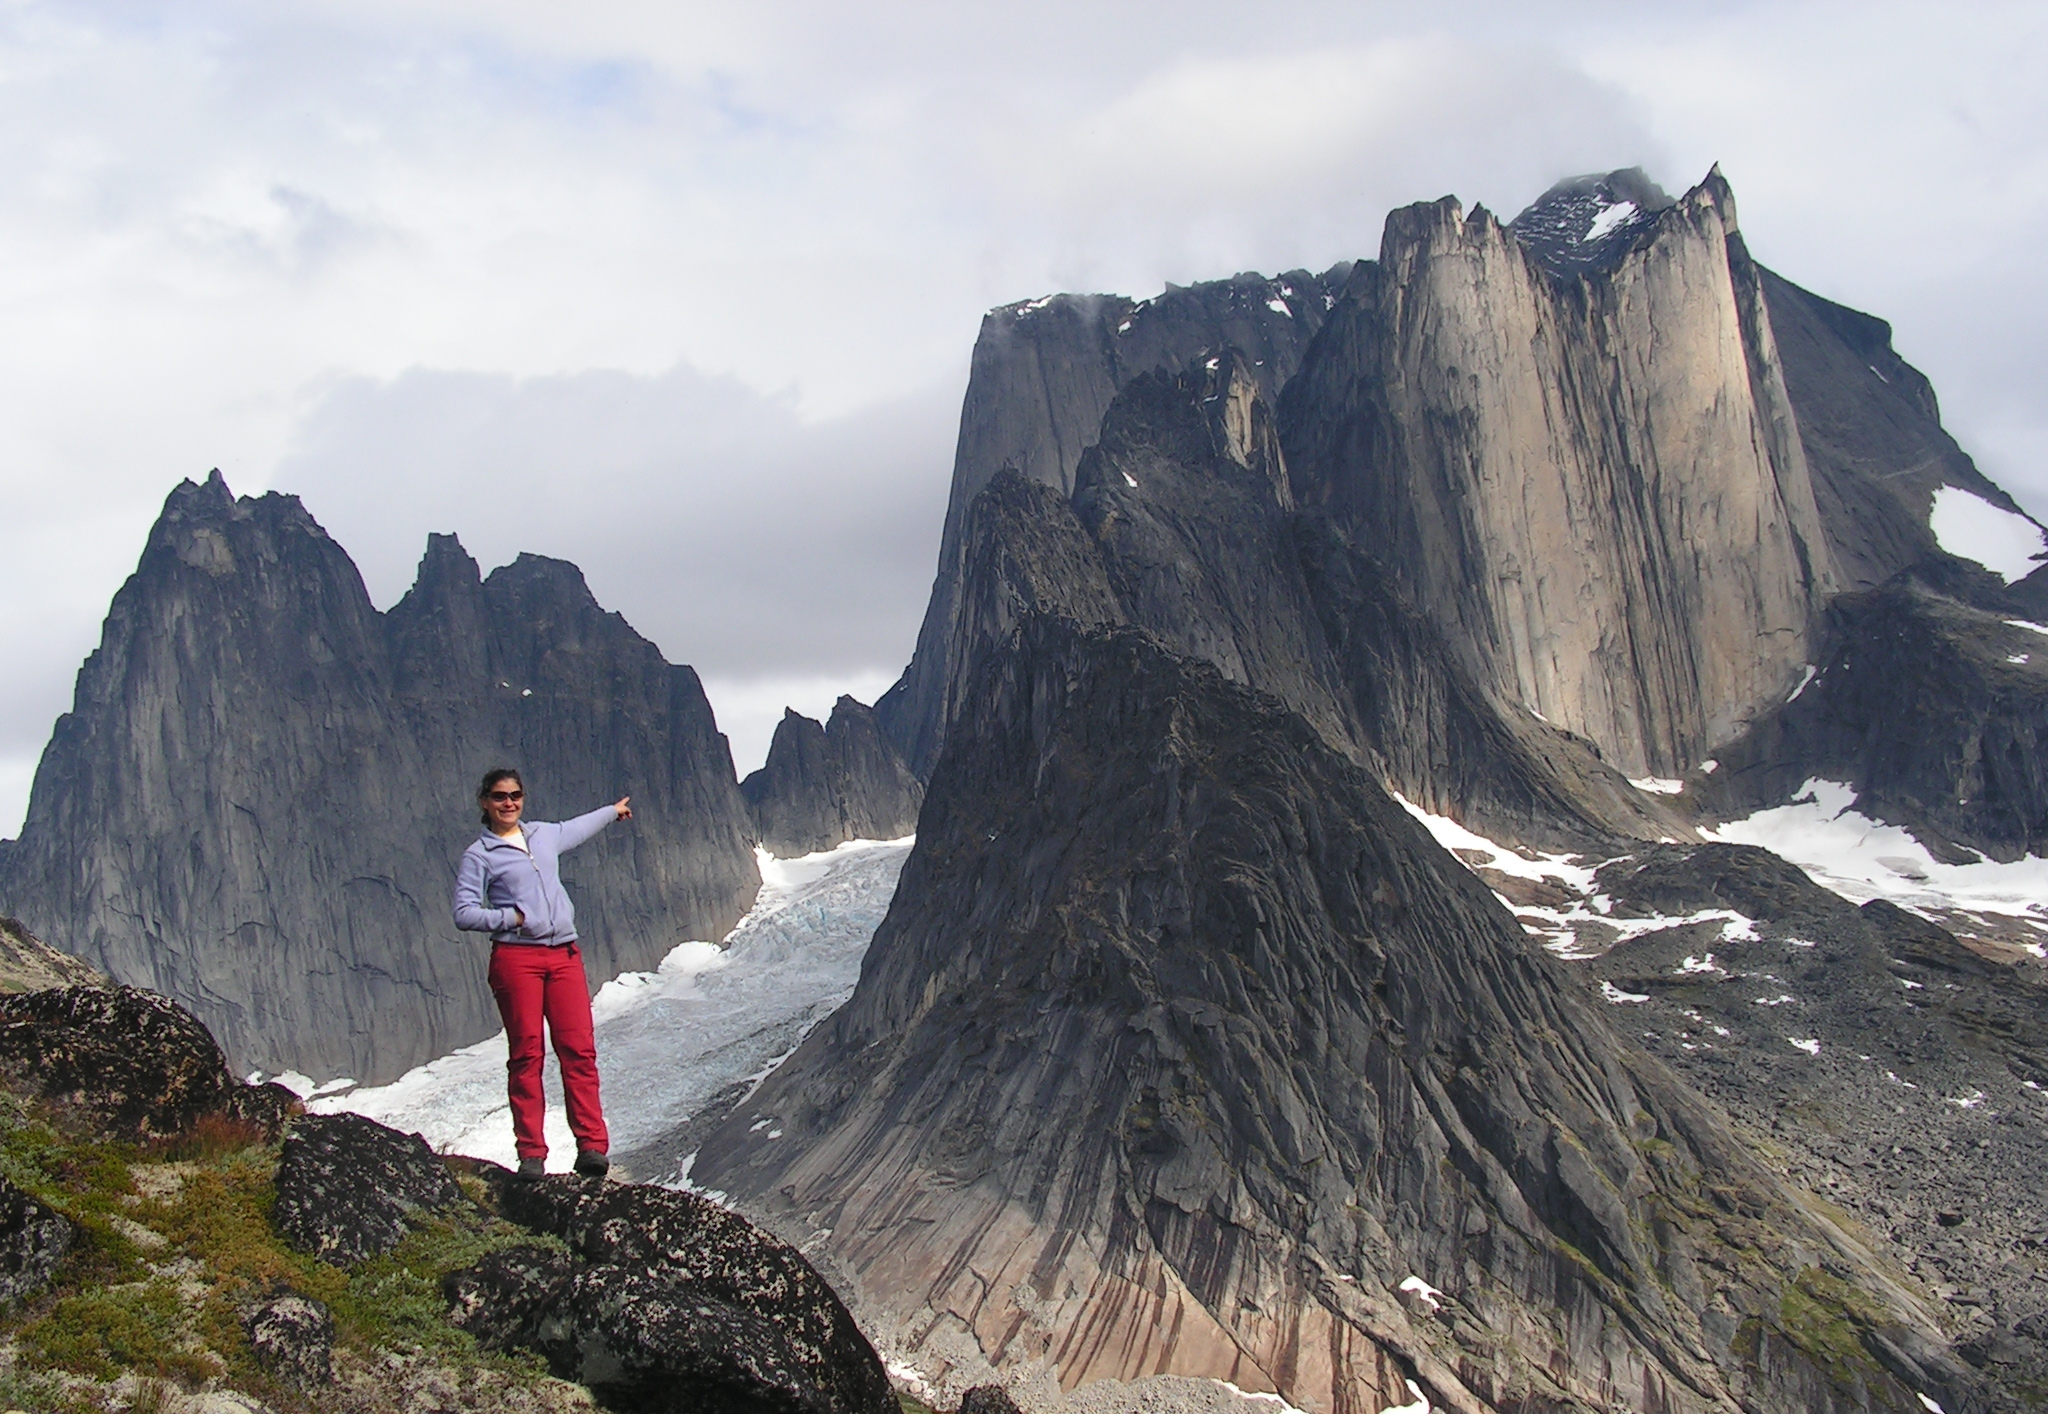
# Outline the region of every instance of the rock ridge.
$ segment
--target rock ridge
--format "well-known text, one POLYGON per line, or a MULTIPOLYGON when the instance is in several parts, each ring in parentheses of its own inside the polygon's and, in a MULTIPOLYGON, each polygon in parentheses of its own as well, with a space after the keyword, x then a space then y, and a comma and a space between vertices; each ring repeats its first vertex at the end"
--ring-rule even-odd
POLYGON ((497 1030, 481 939, 454 931, 447 907, 455 861, 476 829, 472 793, 483 770, 510 763, 527 773, 530 819, 560 818, 630 792, 639 813, 631 828, 609 831, 565 863, 595 980, 654 964, 680 940, 723 936, 758 888, 751 821, 700 682, 596 603, 574 566, 528 555, 484 578, 453 536, 431 536, 417 584, 387 615, 376 612, 350 559, 292 496, 234 497, 218 473, 173 490, 40 762, 22 835, 0 858, 0 896, 33 928, 115 977, 181 999, 206 1021, 238 1068, 379 1081, 497 1030))
POLYGON ((985 653, 928 793, 918 842, 854 996, 703 1145, 692 1175, 772 1214, 852 1277, 860 1299, 935 1364, 1050 1362, 1064 1385, 1147 1372, 1224 1378, 1316 1411, 1378 1411, 1417 1383, 1434 1406, 1458 1410, 1564 1407, 1914 1409, 1922 1387, 1951 1410, 1983 1408, 1970 1371, 1945 1353, 1931 1315, 1876 1260, 1752 1161, 1720 1115, 1613 1033, 1484 888, 1363 773, 1276 698, 1251 691, 1129 629, 1088 628, 1029 613, 1006 648, 985 653), (1787 1301, 1821 1301, 1856 1333, 1845 1365, 1781 1315, 1787 1301), (1412 1276, 1432 1300, 1403 1296, 1412 1276))

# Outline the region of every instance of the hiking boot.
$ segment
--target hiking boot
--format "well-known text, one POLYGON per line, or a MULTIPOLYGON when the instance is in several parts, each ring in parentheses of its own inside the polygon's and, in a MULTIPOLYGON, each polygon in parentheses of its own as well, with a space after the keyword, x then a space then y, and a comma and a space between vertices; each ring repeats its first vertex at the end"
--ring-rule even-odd
POLYGON ((607 1154, 602 1151, 583 1150, 579 1152, 573 1166, 576 1174, 588 1178, 603 1178, 609 1171, 610 1166, 607 1154))
POLYGON ((527 1157, 519 1160, 515 1175, 518 1179, 531 1181, 542 1177, 545 1172, 545 1159, 536 1157, 527 1157))

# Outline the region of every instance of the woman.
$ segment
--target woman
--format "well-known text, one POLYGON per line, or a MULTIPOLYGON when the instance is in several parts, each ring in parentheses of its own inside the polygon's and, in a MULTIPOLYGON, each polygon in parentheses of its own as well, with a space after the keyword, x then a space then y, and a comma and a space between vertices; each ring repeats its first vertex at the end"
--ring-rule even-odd
POLYGON ((589 991, 575 931, 574 909, 559 879, 558 857, 588 840, 613 821, 633 818, 627 797, 566 822, 522 824, 524 786, 517 771, 501 768, 486 773, 478 794, 484 832, 466 849, 458 869, 453 902, 454 922, 459 929, 490 933, 493 946, 488 978, 509 1038, 508 1087, 521 1178, 539 1177, 545 1170, 543 1021, 552 1037, 563 1080, 568 1120, 578 1145, 575 1173, 602 1178, 608 1171, 608 1133, 602 1116, 589 991))

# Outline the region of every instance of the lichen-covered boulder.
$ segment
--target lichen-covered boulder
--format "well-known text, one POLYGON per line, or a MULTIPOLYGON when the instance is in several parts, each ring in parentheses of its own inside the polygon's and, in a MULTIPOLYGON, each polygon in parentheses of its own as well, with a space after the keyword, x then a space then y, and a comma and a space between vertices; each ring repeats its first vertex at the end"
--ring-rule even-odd
POLYGON ((553 1247, 522 1246, 491 1253, 470 1268, 447 1274, 442 1286, 452 1323, 474 1336, 483 1347, 493 1350, 538 1349, 542 1341, 541 1324, 571 1287, 580 1263, 553 1247))
POLYGON ((8 1181, 0 1177, 0 1303, 14 1302, 37 1292, 47 1285, 75 1242, 75 1232, 69 1220, 40 1203, 8 1181))
POLYGON ((419 1135, 405 1135, 360 1116, 303 1116, 294 1121, 284 1143, 272 1218, 279 1232, 296 1248, 337 1266, 347 1266, 391 1249, 403 1239, 414 1214, 454 1209, 466 1201, 452 1175, 419 1135))
POLYGON ((274 1376, 301 1389, 312 1389, 332 1381, 331 1355, 335 1332, 332 1315, 324 1303, 289 1291, 250 1310, 244 1318, 244 1329, 257 1363, 274 1376))
POLYGON ((496 1198, 506 1218, 567 1242, 573 1257, 531 1248, 497 1253, 445 1282, 454 1320, 489 1346, 518 1346, 542 1353, 559 1376, 580 1380, 610 1406, 674 1414, 703 1410, 746 1410, 777 1414, 896 1414, 897 1405, 879 1358, 839 1299, 801 1254, 729 1211, 690 1194, 641 1185, 589 1183, 557 1175, 531 1183, 499 1182, 496 1198))
POLYGON ((0 996, 0 1071, 11 1087, 56 1105, 92 1128, 111 1136, 143 1141, 182 1135, 204 1116, 215 1115, 250 1124, 265 1137, 274 1137, 296 1100, 279 1086, 246 1086, 233 1075, 215 1038, 190 1012, 165 996, 130 986, 73 986, 0 996))

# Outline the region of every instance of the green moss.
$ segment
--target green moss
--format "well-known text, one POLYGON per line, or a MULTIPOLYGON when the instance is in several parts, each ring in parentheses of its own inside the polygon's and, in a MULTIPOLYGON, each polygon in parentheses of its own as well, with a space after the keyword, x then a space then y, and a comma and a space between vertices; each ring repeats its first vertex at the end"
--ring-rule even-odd
POLYGON ((1815 1267, 1807 1267, 1785 1289, 1780 1300, 1780 1326, 1787 1340, 1828 1371, 1832 1379, 1850 1387, 1883 1372, 1862 1342, 1861 1331, 1879 1322, 1883 1313, 1863 1292, 1815 1267))
MULTIPOLYGON (((309 1409, 301 1395, 278 1386, 256 1364, 241 1322, 250 1305, 287 1289, 320 1300, 335 1314, 338 1352, 390 1349, 424 1353, 446 1366, 493 1369, 523 1383, 546 1373, 538 1358, 480 1353, 469 1336, 446 1323, 441 1278, 493 1251, 516 1245, 556 1245, 478 1210, 422 1223, 396 1251, 345 1272, 290 1249, 271 1226, 279 1148, 253 1143, 246 1127, 222 1123, 146 1149, 64 1133, 62 1115, 52 1116, 0 1091, 0 1173, 74 1222, 82 1235, 49 1291, 0 1314, 0 1337, 17 1341, 16 1368, 0 1379, 0 1408, 39 1414, 80 1414, 99 1405, 86 1394, 66 1394, 54 1371, 105 1381, 126 1372, 187 1384, 214 1377, 281 1410, 309 1409), (135 1175, 175 1159, 179 1185, 168 1197, 138 1195, 135 1175), (161 1235, 165 1244, 137 1247, 131 1222, 161 1235)), ((475 1176, 457 1174, 466 1194, 479 1201, 489 1195, 475 1176)))
POLYGON ((130 1370, 158 1376, 202 1380, 217 1372, 218 1363, 194 1349, 192 1313, 169 1282, 154 1280, 144 1283, 87 1291, 59 1299, 49 1311, 27 1325, 20 1334, 22 1352, 38 1365, 104 1380, 130 1370))
POLYGON ((446 1322, 441 1280, 449 1273, 472 1265, 490 1253, 516 1246, 549 1246, 566 1251, 559 1242, 538 1237, 512 1225, 478 1212, 426 1219, 392 1252, 362 1263, 348 1275, 345 1288, 330 1301, 339 1324, 365 1345, 414 1348, 463 1359, 478 1355, 472 1338, 446 1322))

